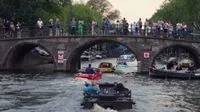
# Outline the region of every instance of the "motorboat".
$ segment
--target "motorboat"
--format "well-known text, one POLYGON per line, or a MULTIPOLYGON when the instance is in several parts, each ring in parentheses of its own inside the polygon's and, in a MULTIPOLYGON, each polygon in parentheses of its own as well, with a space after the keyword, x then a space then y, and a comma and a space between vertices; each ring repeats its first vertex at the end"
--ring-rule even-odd
POLYGON ((117 64, 115 68, 118 72, 119 71, 126 73, 132 73, 137 71, 137 61, 133 55, 131 54, 129 55, 120 55, 120 56, 117 60, 117 64))
POLYGON ((77 78, 82 78, 92 80, 97 80, 101 78, 102 77, 102 73, 100 72, 92 74, 83 73, 80 73, 74 74, 74 77, 77 78))
POLYGON ((33 49, 32 52, 33 53, 34 53, 44 56, 50 56, 50 54, 46 51, 43 49, 39 47, 37 47, 33 49))
POLYGON ((183 68, 188 68, 190 64, 195 63, 190 59, 183 59, 179 61, 178 64, 181 64, 179 65, 183 68))
POLYGON ((94 104, 98 104, 100 106, 104 108, 110 108, 115 110, 132 109, 133 104, 135 104, 135 103, 131 97, 131 90, 128 89, 123 86, 123 84, 119 83, 101 83, 103 84, 99 84, 100 93, 83 93, 84 97, 83 98, 83 102, 81 104, 85 109, 89 109, 93 108, 94 104))
POLYGON ((81 56, 81 60, 84 61, 90 61, 95 59, 95 57, 89 52, 84 52, 81 56))
POLYGON ((95 59, 100 59, 104 58, 100 55, 98 53, 95 57, 97 58, 95 59))
POLYGON ((101 70, 100 71, 105 73, 106 71, 106 73, 110 72, 114 72, 115 70, 113 64, 108 62, 101 62, 98 67, 97 69, 101 70))

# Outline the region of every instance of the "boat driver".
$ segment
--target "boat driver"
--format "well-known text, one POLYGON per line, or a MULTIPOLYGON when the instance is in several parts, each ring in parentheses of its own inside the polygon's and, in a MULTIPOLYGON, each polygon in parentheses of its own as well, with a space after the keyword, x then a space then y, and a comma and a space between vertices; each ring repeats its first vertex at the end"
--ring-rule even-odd
POLYGON ((95 72, 91 66, 91 64, 89 64, 85 71, 85 73, 90 74, 94 74, 95 72))
POLYGON ((84 90, 83 88, 84 93, 94 94, 98 94, 100 91, 98 87, 97 87, 93 84, 91 85, 87 83, 85 83, 85 85, 84 90))

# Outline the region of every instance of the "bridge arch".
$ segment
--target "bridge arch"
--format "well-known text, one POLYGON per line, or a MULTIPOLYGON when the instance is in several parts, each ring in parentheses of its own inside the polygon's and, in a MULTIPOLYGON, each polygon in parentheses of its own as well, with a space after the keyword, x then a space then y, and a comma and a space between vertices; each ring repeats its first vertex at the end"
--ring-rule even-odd
POLYGON ((4 68, 8 69, 15 70, 19 69, 19 65, 27 53, 28 53, 33 49, 36 47, 39 47, 43 49, 48 53, 49 53, 50 56, 53 62, 53 63, 55 67, 55 61, 56 63, 54 56, 48 49, 40 44, 31 42, 20 42, 22 43, 18 43, 10 47, 4 57, 3 64, 4 68))
POLYGON ((174 44, 170 45, 160 48, 159 49, 155 54, 151 63, 152 66, 156 60, 157 57, 163 52, 169 48, 182 48, 183 49, 190 54, 191 54, 192 58, 194 61, 197 68, 200 68, 200 56, 199 58, 200 53, 198 49, 195 47, 183 44, 174 44))
POLYGON ((132 45, 126 43, 122 41, 122 42, 117 40, 107 39, 94 39, 96 40, 91 40, 83 43, 80 45, 79 45, 75 48, 74 48, 69 56, 68 60, 67 62, 69 66, 70 64, 70 70, 75 71, 77 71, 80 67, 80 57, 83 52, 87 49, 93 46, 98 44, 109 43, 119 44, 124 46, 125 47, 135 55, 137 60, 139 59, 140 52, 139 54, 138 50, 137 52, 135 48, 132 48, 132 45))

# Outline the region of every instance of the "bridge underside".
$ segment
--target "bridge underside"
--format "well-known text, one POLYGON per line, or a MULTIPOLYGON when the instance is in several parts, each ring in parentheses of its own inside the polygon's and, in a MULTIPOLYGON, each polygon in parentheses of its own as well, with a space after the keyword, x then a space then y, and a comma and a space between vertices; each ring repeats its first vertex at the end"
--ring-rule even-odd
POLYGON ((169 48, 180 49, 178 48, 183 49, 186 51, 186 52, 190 54, 190 57, 189 58, 193 59, 194 63, 196 68, 200 68, 200 58, 199 53, 197 49, 192 47, 193 46, 189 46, 176 44, 177 45, 174 45, 168 46, 160 50, 154 57, 151 65, 153 65, 155 62, 157 57, 164 52, 169 48))
MULTIPOLYGON (((81 58, 80 58, 82 53, 88 49, 95 45, 106 43, 110 43, 122 45, 125 47, 136 56, 137 61, 138 60, 138 56, 139 57, 137 53, 130 48, 130 46, 128 46, 122 43, 116 42, 118 41, 109 40, 105 39, 105 41, 103 38, 102 40, 92 41, 88 43, 84 44, 83 45, 78 47, 73 50, 69 57, 69 60, 67 64, 69 64, 70 68, 69 66, 70 69, 69 70, 73 72, 78 71, 80 69, 81 65, 81 58)), ((133 49, 137 48, 137 46, 133 46, 136 47, 133 49)))
POLYGON ((18 45, 17 45, 11 49, 10 50, 7 55, 7 56, 4 60, 3 67, 4 65, 4 70, 9 71, 15 71, 24 72, 28 71, 35 72, 40 72, 47 71, 43 68, 49 68, 49 70, 53 70, 54 68, 54 61, 51 55, 47 57, 45 56, 41 56, 32 52, 31 51, 37 47, 38 47, 38 45, 33 43, 23 43, 18 45), (46 63, 45 65, 43 64, 46 63))

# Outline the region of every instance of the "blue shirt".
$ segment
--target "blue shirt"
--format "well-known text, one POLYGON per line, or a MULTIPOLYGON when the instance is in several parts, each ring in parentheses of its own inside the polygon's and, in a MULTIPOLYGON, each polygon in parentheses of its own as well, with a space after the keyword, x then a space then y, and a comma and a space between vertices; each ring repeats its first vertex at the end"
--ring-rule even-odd
POLYGON ((87 93, 95 93, 95 94, 99 92, 99 89, 95 87, 89 86, 88 87, 84 87, 83 91, 87 93))

